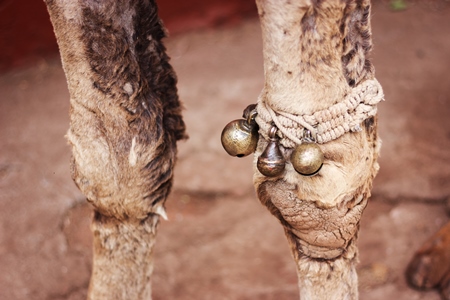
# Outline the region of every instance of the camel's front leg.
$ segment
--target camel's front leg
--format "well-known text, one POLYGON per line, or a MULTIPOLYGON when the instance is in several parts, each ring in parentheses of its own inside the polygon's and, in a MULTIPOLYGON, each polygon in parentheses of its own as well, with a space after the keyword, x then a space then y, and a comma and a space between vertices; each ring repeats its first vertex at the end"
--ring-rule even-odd
POLYGON ((159 216, 165 217, 164 202, 171 188, 174 162, 176 158, 176 140, 184 137, 184 125, 176 89, 176 77, 170 65, 161 40, 165 35, 164 29, 158 17, 155 1, 75 0, 46 0, 59 46, 70 93, 70 129, 67 136, 73 152, 72 173, 74 181, 94 207, 95 213, 92 225, 94 236, 94 251, 93 268, 88 297, 92 299, 151 299, 150 279, 152 272, 152 252, 159 216))
MULTIPOLYGON (((282 223, 297 266, 300 294, 300 299, 358 299, 358 284, 356 271, 357 255, 356 242, 360 219, 370 194, 372 180, 376 172, 376 152, 371 146, 375 144, 376 138, 374 131, 374 125, 371 120, 364 122, 364 131, 354 136, 346 135, 335 141, 320 147, 324 152, 325 160, 324 165, 317 175, 310 177, 305 177, 297 173, 289 162, 286 166, 287 170, 281 178, 267 178, 255 171, 255 185, 259 199, 282 223)), ((266 146, 263 140, 256 155, 266 146)), ((284 157, 290 158, 289 149, 284 157)))
POLYGON ((366 57, 371 47, 370 18, 370 0, 341 1, 337 0, 310 1, 306 0, 290 1, 258 0, 257 4, 262 28, 264 50, 265 86, 258 101, 256 120, 260 127, 260 139, 255 155, 255 187, 260 201, 282 222, 297 265, 301 299, 358 299, 356 266, 357 258, 356 241, 361 215, 367 203, 373 179, 378 169, 376 161, 379 147, 376 130, 376 103, 383 98, 381 88, 373 78, 373 67, 366 57), (305 176, 295 170, 292 155, 294 149, 307 141, 301 138, 306 129, 314 133, 316 142, 323 154, 324 162, 319 172, 312 176, 305 176), (270 138, 277 143, 281 153, 279 161, 285 161, 284 169, 267 177, 257 160, 266 148, 270 138), (276 136, 271 135, 271 128, 276 128, 276 136))

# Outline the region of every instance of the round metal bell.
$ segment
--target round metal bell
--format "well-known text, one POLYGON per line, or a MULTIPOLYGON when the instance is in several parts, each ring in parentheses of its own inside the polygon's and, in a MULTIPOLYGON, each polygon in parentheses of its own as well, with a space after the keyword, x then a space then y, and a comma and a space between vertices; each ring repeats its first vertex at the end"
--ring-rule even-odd
POLYGON ((257 167, 260 173, 268 177, 274 177, 278 176, 282 174, 285 168, 285 160, 279 148, 278 140, 276 136, 277 127, 271 127, 269 134, 269 142, 266 148, 263 152, 258 158, 257 163, 257 167))
POLYGON ((316 143, 304 141, 304 142, 296 147, 293 152, 291 156, 291 162, 295 170, 300 174, 306 176, 313 176, 319 172, 323 164, 324 160, 324 156, 322 151, 316 143))
POLYGON ((258 140, 258 127, 254 119, 257 114, 251 114, 247 120, 241 119, 232 121, 226 125, 222 132, 221 137, 222 145, 227 153, 232 156, 241 157, 247 156, 255 151, 257 146, 258 140))

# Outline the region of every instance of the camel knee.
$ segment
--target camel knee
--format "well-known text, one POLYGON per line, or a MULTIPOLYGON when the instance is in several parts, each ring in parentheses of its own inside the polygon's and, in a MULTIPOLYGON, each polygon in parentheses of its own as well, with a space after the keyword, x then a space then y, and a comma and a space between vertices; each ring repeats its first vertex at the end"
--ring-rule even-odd
POLYGON ((142 220, 147 218, 149 214, 157 214, 165 218, 164 202, 171 189, 176 152, 176 148, 172 144, 169 139, 160 139, 147 144, 135 141, 144 139, 146 137, 128 137, 129 143, 120 143, 113 139, 108 140, 104 137, 86 134, 82 136, 76 136, 70 130, 68 138, 73 147, 73 154, 71 171, 73 180, 97 212, 103 215, 121 220, 127 220, 131 219, 142 220))
POLYGON ((265 182, 258 186, 258 195, 264 205, 266 205, 271 213, 278 218, 283 225, 287 236, 293 250, 296 254, 317 259, 334 259, 345 253, 357 234, 359 227, 359 222, 363 211, 367 204, 368 192, 362 189, 344 198, 338 205, 331 207, 323 207, 312 201, 304 200, 298 198, 293 187, 282 181, 276 181, 274 182, 265 182))

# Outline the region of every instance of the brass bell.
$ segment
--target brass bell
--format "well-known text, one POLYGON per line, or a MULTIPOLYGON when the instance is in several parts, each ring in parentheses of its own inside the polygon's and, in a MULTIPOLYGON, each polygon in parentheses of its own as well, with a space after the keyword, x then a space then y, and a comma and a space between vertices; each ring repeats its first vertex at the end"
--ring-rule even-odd
POLYGON ((243 119, 236 120, 232 121, 226 125, 222 132, 221 137, 222 145, 227 153, 232 156, 241 157, 247 156, 255 151, 257 146, 258 140, 258 126, 255 120, 256 114, 256 110, 255 110, 248 114, 247 120, 243 119))
POLYGON ((266 148, 262 154, 258 158, 257 163, 257 167, 260 173, 268 177, 274 177, 278 176, 282 174, 285 168, 285 160, 279 148, 278 140, 276 136, 277 129, 274 125, 270 130, 269 135, 269 142, 266 148))
POLYGON ((308 130, 306 135, 310 135, 304 137, 301 144, 296 147, 293 152, 291 156, 291 162, 295 170, 300 174, 306 176, 313 176, 319 172, 323 164, 324 160, 324 156, 322 151, 318 145, 313 141, 308 130))

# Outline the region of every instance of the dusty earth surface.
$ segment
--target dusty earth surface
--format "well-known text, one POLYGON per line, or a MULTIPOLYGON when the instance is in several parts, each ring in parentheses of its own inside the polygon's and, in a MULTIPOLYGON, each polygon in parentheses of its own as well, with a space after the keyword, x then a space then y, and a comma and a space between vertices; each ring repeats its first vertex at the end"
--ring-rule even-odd
MULTIPOLYGON (((258 20, 249 20, 234 27, 197 31, 168 38, 167 45, 179 78, 179 94, 186 108, 184 113, 190 136, 189 140, 180 144, 174 189, 166 205, 170 221, 161 221, 155 252, 156 262, 153 281, 154 299, 298 299, 296 273, 281 226, 259 203, 253 190, 251 158, 238 159, 227 156, 220 146, 220 132, 226 123, 239 117, 246 104, 254 103, 263 85, 263 73, 260 30, 258 20)), ((387 100, 379 105, 379 131, 383 141, 380 172, 375 181, 372 198, 362 218, 359 242, 360 255, 359 274, 361 299, 388 299, 403 300, 420 299, 439 300, 439 295, 433 291, 417 291, 409 288, 404 279, 404 270, 415 249, 448 220, 444 203, 450 194, 450 80, 450 9, 447 1, 415 1, 407 10, 395 12, 389 9, 386 2, 376 2, 373 9, 374 61, 378 77, 384 88, 387 100)), ((68 125, 69 98, 60 61, 56 58, 26 69, 12 71, 0 77, 0 300, 42 299, 85 299, 91 265, 91 237, 89 226, 91 210, 71 180, 68 166, 70 151, 64 138, 68 125)))

